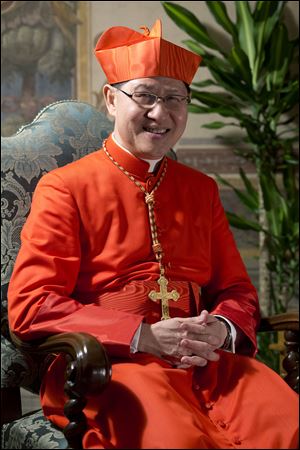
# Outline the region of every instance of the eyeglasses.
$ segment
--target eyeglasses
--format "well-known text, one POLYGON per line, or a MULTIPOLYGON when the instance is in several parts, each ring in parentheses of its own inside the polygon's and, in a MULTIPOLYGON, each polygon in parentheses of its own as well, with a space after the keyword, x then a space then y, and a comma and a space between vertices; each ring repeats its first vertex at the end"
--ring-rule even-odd
POLYGON ((183 105, 188 105, 191 101, 190 96, 183 96, 174 94, 165 96, 158 96, 154 94, 147 92, 134 92, 132 95, 114 86, 113 87, 118 90, 130 98, 143 108, 149 109, 156 105, 158 100, 162 100, 167 108, 171 110, 177 110, 181 109, 183 105))

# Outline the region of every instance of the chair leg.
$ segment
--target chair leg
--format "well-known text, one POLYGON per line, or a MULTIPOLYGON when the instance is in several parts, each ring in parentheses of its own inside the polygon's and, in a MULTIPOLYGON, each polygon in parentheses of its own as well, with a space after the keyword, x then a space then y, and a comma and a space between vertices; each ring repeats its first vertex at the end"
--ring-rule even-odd
POLYGON ((299 393, 299 350, 298 331, 289 330, 284 333, 286 350, 286 356, 283 361, 282 365, 287 374, 284 378, 289 385, 294 390, 299 393))
POLYGON ((87 426, 85 413, 84 415, 83 410, 86 404, 86 399, 76 392, 76 382, 75 384, 77 368, 75 361, 70 361, 66 371, 66 381, 64 387, 65 392, 69 399, 66 403, 64 407, 64 412, 65 416, 69 419, 69 422, 63 430, 64 435, 72 449, 82 449, 82 439, 87 426))
POLYGON ((20 391, 20 387, 8 387, 6 388, 1 388, 1 425, 10 422, 19 418, 22 416, 21 398, 20 391))

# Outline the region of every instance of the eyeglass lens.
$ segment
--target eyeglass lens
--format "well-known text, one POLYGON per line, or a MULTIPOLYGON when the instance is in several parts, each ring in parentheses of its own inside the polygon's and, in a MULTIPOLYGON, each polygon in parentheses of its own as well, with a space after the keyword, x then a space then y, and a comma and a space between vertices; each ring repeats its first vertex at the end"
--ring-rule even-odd
POLYGON ((179 108, 183 105, 187 104, 188 102, 188 97, 177 95, 170 95, 163 97, 157 96, 153 94, 149 93, 142 93, 136 92, 132 94, 133 101, 134 100, 139 104, 142 106, 146 106, 150 107, 155 105, 155 104, 159 99, 163 101, 168 108, 179 108))

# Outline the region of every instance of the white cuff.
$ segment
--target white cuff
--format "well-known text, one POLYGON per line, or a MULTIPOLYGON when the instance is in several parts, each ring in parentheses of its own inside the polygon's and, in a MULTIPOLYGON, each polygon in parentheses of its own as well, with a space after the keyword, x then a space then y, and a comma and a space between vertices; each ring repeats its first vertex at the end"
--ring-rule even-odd
POLYGON ((130 352, 132 353, 136 353, 138 350, 138 344, 140 336, 142 323, 141 323, 135 333, 132 339, 130 346, 130 352))
POLYGON ((235 353, 235 345, 237 333, 236 329, 232 322, 228 319, 221 315, 215 315, 215 317, 219 317, 226 321, 229 325, 231 330, 232 340, 232 347, 230 351, 233 353, 235 353))

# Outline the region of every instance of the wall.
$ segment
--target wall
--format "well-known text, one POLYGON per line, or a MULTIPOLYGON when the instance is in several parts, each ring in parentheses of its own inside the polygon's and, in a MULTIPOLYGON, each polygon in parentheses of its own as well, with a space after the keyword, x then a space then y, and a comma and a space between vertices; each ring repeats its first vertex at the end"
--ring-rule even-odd
MULTIPOLYGON (((13 132, 26 122, 31 121, 41 107, 60 98, 76 98, 94 104, 97 108, 105 110, 101 92, 105 77, 94 55, 94 48, 99 35, 109 27, 118 25, 127 26, 138 31, 140 26, 144 25, 151 28, 157 18, 161 18, 163 25, 163 37, 183 47, 182 41, 189 37, 166 15, 160 1, 88 1, 44 2, 1 2, 2 30, 2 62, 11 59, 14 64, 19 60, 19 71, 26 69, 23 59, 32 69, 32 79, 36 78, 41 58, 47 63, 41 66, 49 77, 51 68, 65 69, 67 65, 66 56, 60 63, 53 64, 49 54, 44 51, 37 51, 45 41, 52 56, 57 55, 56 41, 51 33, 50 39, 33 39, 34 46, 30 44, 31 36, 40 36, 41 30, 45 33, 57 28, 63 37, 58 40, 62 47, 67 46, 71 55, 76 52, 76 65, 69 74, 64 74, 61 80, 69 83, 71 89, 67 90, 65 84, 61 84, 59 91, 55 89, 55 95, 51 96, 50 88, 46 88, 47 96, 42 97, 38 90, 24 91, 17 103, 12 104, 12 95, 8 102, 4 89, 2 97, 2 117, 7 110, 10 122, 10 131, 13 132), (38 53, 35 66, 30 61, 28 56, 34 57, 38 53), (25 117, 19 117, 21 112, 27 113, 25 117), (26 32, 28 43, 21 31, 26 32), (31 32, 28 38, 28 28, 31 32), (38 18, 41 17, 42 26, 38 18)), ((200 127, 204 123, 219 119, 219 117, 190 114, 186 131, 175 148, 179 160, 209 174, 221 173, 237 186, 241 183, 237 170, 242 166, 255 181, 255 170, 243 160, 234 156, 233 149, 220 143, 216 138, 217 132, 200 127)), ((257 237, 256 233, 242 232, 234 228, 233 232, 236 238, 242 255, 257 285, 257 237)), ((213 32, 216 40, 220 39, 220 30, 204 1, 174 1, 189 10, 213 32)), ((286 11, 289 25, 288 30, 291 37, 297 36, 299 24, 299 1, 288 1, 286 11)), ((225 209, 239 213, 243 212, 242 206, 230 189, 220 185, 222 198, 225 209)), ((235 1, 223 1, 231 18, 235 20, 235 1)), ((201 65, 195 77, 195 81, 203 80, 208 77, 208 71, 201 65)), ((2 73, 7 73, 8 64, 2 63, 2 73)), ((220 130, 223 135, 231 133, 233 129, 220 130)), ((6 79, 2 76, 2 89, 6 79)), ((13 86, 13 95, 18 94, 13 86)), ((29 83, 23 83, 27 88, 29 83)), ((32 82, 29 87, 35 87, 32 82)))
MULTIPOLYGON (((188 38, 187 34, 177 27, 173 21, 168 17, 159 1, 138 2, 134 1, 93 1, 91 2, 80 2, 85 19, 84 22, 85 26, 79 38, 83 52, 78 56, 83 66, 80 74, 88 74, 84 81, 82 90, 83 98, 105 111, 105 107, 101 93, 102 87, 105 82, 105 76, 94 55, 93 50, 100 34, 111 26, 127 26, 138 31, 140 26, 145 25, 150 29, 158 17, 162 20, 164 38, 184 47, 182 41, 188 38)), ((255 182, 255 170, 242 159, 235 156, 231 148, 223 146, 216 138, 216 131, 202 128, 201 124, 216 120, 221 120, 219 116, 190 114, 187 127, 185 133, 175 148, 179 160, 211 175, 215 173, 221 173, 234 184, 240 187, 240 178, 237 171, 241 165, 255 182)), ((258 287, 258 233, 232 229, 240 251, 254 284, 258 287)), ((189 10, 212 31, 216 40, 224 39, 224 31, 217 25, 204 1, 181 1, 176 2, 189 10)), ((221 196, 225 209, 240 214, 248 215, 231 188, 220 186, 221 196)), ((298 32, 299 20, 299 2, 289 1, 287 7, 286 13, 288 17, 290 37, 296 36, 298 32)), ((223 1, 230 17, 235 21, 235 1, 223 1)), ((200 67, 193 81, 199 81, 208 78, 209 73, 205 67, 200 67)), ((221 130, 222 135, 227 135, 238 129, 230 127, 221 130)), ((249 1, 252 5, 257 2, 249 1)))
MULTIPOLYGON (((88 84, 86 100, 94 104, 100 103, 99 96, 105 77, 93 53, 94 46, 101 32, 112 26, 126 26, 139 31, 139 26, 145 25, 150 29, 158 17, 162 20, 163 28, 163 37, 183 47, 182 41, 188 38, 187 34, 175 25, 165 12, 160 1, 147 1, 143 2, 131 1, 92 1, 90 2, 82 2, 88 10, 84 13, 89 23, 88 27, 83 31, 86 40, 87 68, 89 72, 88 84)), ((201 124, 211 120, 218 120, 219 116, 210 115, 209 120, 201 115, 190 114, 186 131, 178 146, 185 146, 199 148, 199 145, 217 145, 214 138, 215 132, 201 127, 201 124)), ((216 39, 220 38, 219 32, 220 28, 215 25, 215 21, 204 1, 175 1, 195 14, 197 18, 213 31, 216 39)), ((288 7, 291 24, 289 31, 295 35, 299 25, 299 2, 289 1, 288 7)), ((193 81, 199 81, 207 78, 208 72, 206 68, 200 67, 193 81)), ((230 17, 235 18, 235 1, 224 1, 230 17)), ((231 133, 232 129, 228 128, 225 133, 231 133)), ((256 3, 250 0, 250 4, 256 3)))

